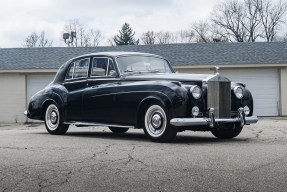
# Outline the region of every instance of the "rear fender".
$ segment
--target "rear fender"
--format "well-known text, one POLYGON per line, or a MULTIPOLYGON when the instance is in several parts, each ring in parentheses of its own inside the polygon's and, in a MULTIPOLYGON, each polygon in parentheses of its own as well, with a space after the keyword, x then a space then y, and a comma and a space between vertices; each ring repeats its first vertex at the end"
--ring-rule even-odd
POLYGON ((64 120, 66 116, 64 115, 66 114, 65 109, 66 103, 65 103, 60 95, 54 92, 52 93, 51 93, 47 99, 43 102, 41 109, 42 109, 41 112, 41 119, 44 120, 45 112, 46 110, 49 105, 49 104, 53 103, 57 105, 59 109, 63 112, 63 114, 64 120))

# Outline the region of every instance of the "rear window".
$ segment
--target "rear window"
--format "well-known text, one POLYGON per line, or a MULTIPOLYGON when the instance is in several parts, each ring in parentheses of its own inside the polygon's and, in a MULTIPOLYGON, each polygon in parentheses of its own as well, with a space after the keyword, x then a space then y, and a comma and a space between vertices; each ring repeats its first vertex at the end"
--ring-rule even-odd
POLYGON ((67 79, 71 79, 87 77, 88 76, 88 72, 90 59, 88 58, 84 59, 78 60, 70 64, 70 67, 67 73, 66 78, 67 79))

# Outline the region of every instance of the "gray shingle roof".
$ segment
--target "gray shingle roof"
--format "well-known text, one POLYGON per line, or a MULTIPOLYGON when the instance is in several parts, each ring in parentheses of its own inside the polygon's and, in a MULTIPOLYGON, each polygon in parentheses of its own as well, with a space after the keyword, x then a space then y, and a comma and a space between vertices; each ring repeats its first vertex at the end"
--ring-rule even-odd
POLYGON ((4 48, 0 49, 0 70, 43 69, 58 69, 61 64, 74 57, 84 54, 95 52, 118 51, 129 51, 150 53, 160 55, 168 59, 174 66, 193 65, 218 65, 241 64, 287 64, 287 42, 275 42, 271 43, 259 42, 255 43, 211 43, 173 44, 152 45, 112 46, 103 47, 83 48, 54 47, 46 48, 4 48))

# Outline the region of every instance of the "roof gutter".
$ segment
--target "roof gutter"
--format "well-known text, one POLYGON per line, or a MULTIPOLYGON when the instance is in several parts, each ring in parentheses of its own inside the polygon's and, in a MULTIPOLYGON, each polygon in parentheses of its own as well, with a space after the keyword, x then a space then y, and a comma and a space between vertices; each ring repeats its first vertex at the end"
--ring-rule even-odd
POLYGON ((36 73, 55 73, 59 70, 57 69, 21 69, 11 70, 13 69, 9 70, 1 70, 0 68, 0 74, 4 74, 17 73, 21 73, 19 74, 24 73, 22 74, 33 73, 31 74, 36 73))

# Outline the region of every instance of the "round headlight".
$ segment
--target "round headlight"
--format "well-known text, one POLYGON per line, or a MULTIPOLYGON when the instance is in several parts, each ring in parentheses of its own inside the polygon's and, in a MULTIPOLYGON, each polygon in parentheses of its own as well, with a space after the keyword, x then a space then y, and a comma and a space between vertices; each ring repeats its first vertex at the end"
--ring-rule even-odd
POLYGON ((195 105, 192 109, 192 115, 195 117, 199 115, 199 108, 196 106, 195 105))
POLYGON ((234 93, 237 98, 240 99, 243 97, 244 93, 243 88, 239 86, 236 86, 233 90, 234 93))
POLYGON ((191 92, 193 97, 195 98, 193 99, 199 99, 201 96, 202 92, 200 87, 196 85, 194 87, 193 85, 190 89, 190 93, 191 92))
POLYGON ((247 105, 243 108, 244 110, 244 112, 246 116, 250 114, 250 110, 248 106, 247 105))

